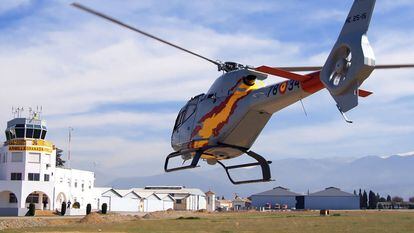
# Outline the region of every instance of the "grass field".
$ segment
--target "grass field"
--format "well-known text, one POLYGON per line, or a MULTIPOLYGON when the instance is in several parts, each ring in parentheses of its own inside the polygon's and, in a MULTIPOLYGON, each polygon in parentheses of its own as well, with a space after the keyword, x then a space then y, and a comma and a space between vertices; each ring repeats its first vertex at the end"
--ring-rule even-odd
POLYGON ((115 223, 87 224, 83 224, 75 222, 68 222, 69 225, 24 229, 7 230, 3 232, 142 232, 148 233, 155 232, 159 233, 164 232, 212 232, 219 233, 242 232, 281 232, 285 233, 294 232, 313 232, 317 233, 334 232, 343 232, 386 233, 395 232, 397 233, 414 232, 414 212, 410 211, 333 211, 330 216, 319 216, 319 212, 308 212, 260 213, 229 213, 199 214, 194 213, 192 217, 161 219, 140 219, 132 221, 126 221, 115 223))

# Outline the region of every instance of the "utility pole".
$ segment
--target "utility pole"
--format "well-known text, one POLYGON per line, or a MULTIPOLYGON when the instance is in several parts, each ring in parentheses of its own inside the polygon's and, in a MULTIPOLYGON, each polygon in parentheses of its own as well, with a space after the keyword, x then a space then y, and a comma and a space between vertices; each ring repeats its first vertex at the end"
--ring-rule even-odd
POLYGON ((72 131, 75 130, 71 127, 69 127, 68 130, 68 168, 71 168, 71 145, 72 131))

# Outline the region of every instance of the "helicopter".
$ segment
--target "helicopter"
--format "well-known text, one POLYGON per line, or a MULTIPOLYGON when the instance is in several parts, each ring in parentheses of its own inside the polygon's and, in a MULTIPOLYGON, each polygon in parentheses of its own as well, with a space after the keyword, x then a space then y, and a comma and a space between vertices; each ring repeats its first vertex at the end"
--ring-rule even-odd
POLYGON ((170 172, 198 167, 200 159, 205 161, 210 165, 218 164, 223 167, 230 181, 234 184, 240 184, 272 181, 270 167, 271 162, 250 149, 273 114, 323 89, 327 89, 335 101, 337 109, 347 123, 352 123, 345 114, 357 106, 359 97, 367 97, 373 93, 359 88, 362 84, 371 74, 376 69, 413 68, 413 64, 375 65, 375 56, 367 35, 376 0, 354 0, 353 4, 343 26, 339 36, 323 66, 291 67, 280 67, 264 66, 254 67, 233 62, 222 62, 211 59, 136 28, 78 3, 72 3, 73 6, 126 28, 214 64, 223 74, 218 77, 207 92, 191 98, 179 112, 174 125, 171 140, 171 145, 174 151, 166 157, 164 168, 165 172, 170 172), (229 171, 235 169, 257 167, 261 168, 261 178, 246 180, 234 180, 229 171), (255 162, 228 166, 222 161, 235 158, 245 154, 255 160, 255 162), (266 86, 262 82, 270 75, 286 78, 285 81, 266 86), (175 167, 169 167, 170 159, 181 157, 183 164, 175 167), (190 165, 184 165, 187 160, 191 160, 190 165))

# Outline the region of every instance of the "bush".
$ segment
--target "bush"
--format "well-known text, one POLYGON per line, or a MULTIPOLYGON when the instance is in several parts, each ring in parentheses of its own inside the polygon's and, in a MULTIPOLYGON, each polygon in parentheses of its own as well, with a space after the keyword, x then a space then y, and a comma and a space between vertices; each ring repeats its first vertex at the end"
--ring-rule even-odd
POLYGON ((101 210, 102 214, 107 214, 107 203, 103 203, 102 205, 102 209, 101 210))
POLYGON ((87 204, 86 210, 86 214, 89 215, 91 212, 91 204, 87 204))
POLYGON ((80 203, 79 202, 75 202, 72 206, 72 208, 77 209, 81 208, 80 207, 80 203))
POLYGON ((199 217, 191 217, 193 216, 189 217, 185 217, 181 216, 182 217, 177 218, 177 220, 197 220, 201 218, 199 217))
POLYGON ((35 216, 35 204, 34 203, 30 203, 29 206, 28 216, 35 216))
POLYGON ((66 202, 63 202, 61 206, 61 216, 64 216, 66 212, 67 205, 66 202))

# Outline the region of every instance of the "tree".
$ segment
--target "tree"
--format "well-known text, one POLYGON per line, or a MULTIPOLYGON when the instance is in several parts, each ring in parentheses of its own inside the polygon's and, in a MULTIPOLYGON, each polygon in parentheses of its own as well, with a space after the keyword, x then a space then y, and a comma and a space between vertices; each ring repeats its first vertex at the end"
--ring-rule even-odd
POLYGON ((87 204, 86 211, 86 215, 89 215, 91 212, 91 204, 87 204))
POLYGON ((63 216, 64 216, 66 212, 66 208, 67 208, 66 202, 62 202, 61 209, 61 213, 60 211, 62 217, 63 216))
POLYGON ((386 198, 382 197, 380 197, 379 200, 379 202, 386 202, 388 200, 386 198))
POLYGON ((35 210, 36 212, 35 205, 34 203, 30 203, 29 206, 29 210, 27 215, 30 216, 35 216, 35 210))
POLYGON ((361 189, 359 189, 359 197, 360 209, 364 208, 363 207, 362 205, 363 201, 363 196, 361 192, 361 189))
POLYGON ((353 191, 355 192, 353 192, 355 196, 357 195, 356 190, 353 191))
POLYGON ((366 191, 364 190, 362 197, 362 209, 366 209, 368 207, 367 200, 368 202, 368 197, 366 191))
POLYGON ((56 167, 64 167, 64 163, 67 162, 62 159, 63 155, 63 150, 58 148, 56 148, 56 167))
POLYGON ((376 209, 376 196, 374 192, 370 190, 369 192, 369 196, 368 207, 370 209, 376 209))
POLYGON ((403 202, 403 198, 398 196, 394 196, 392 199, 392 202, 397 203, 399 202, 403 202))
POLYGON ((392 200, 390 195, 387 195, 387 199, 386 200, 387 202, 391 202, 392 200))
POLYGON ((409 200, 409 202, 414 203, 414 197, 410 197, 409 200))
POLYGON ((102 205, 101 212, 102 214, 106 214, 107 212, 107 203, 103 203, 102 205))

